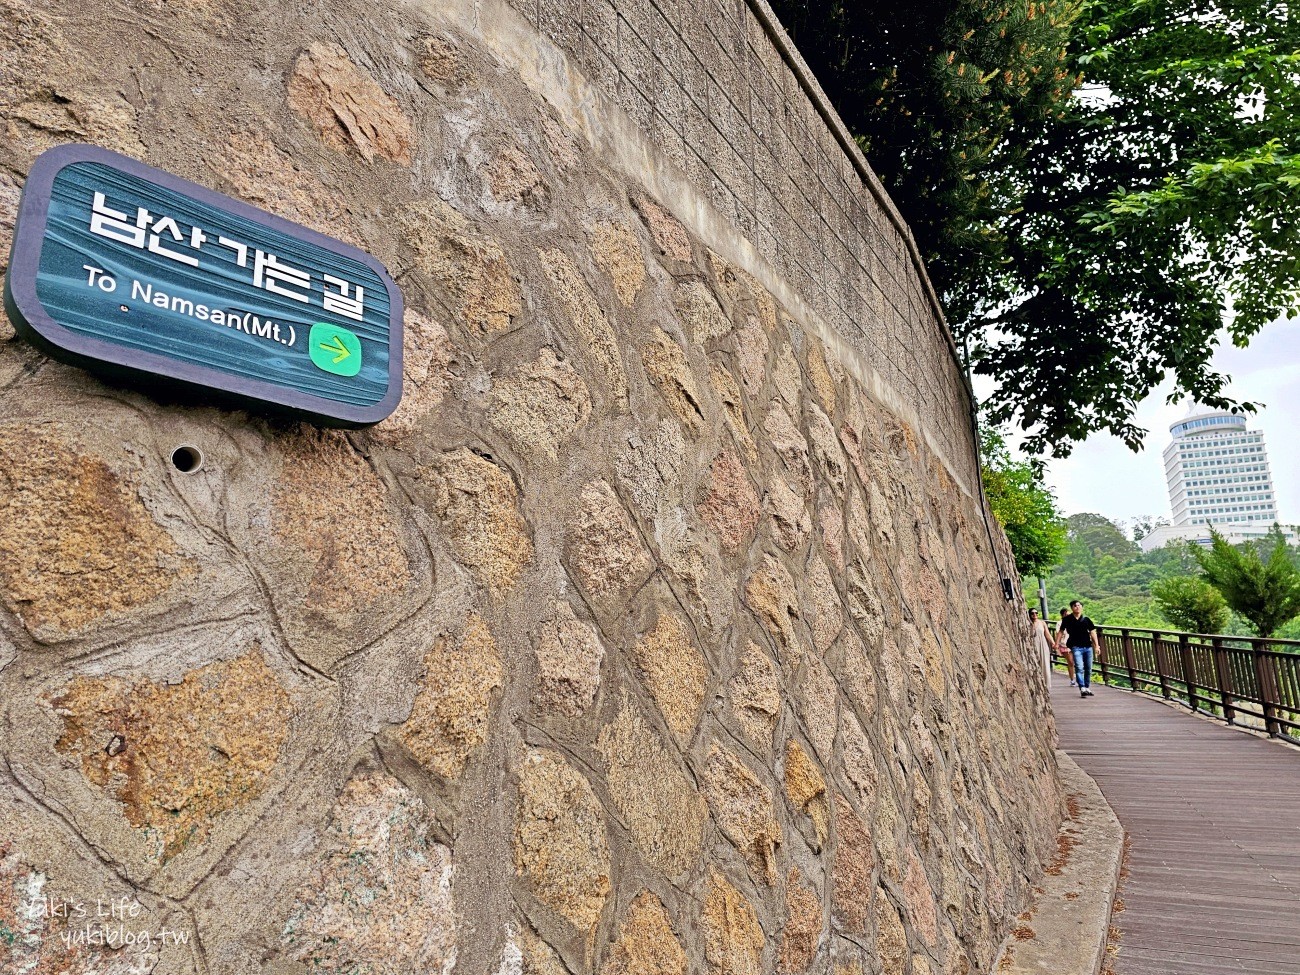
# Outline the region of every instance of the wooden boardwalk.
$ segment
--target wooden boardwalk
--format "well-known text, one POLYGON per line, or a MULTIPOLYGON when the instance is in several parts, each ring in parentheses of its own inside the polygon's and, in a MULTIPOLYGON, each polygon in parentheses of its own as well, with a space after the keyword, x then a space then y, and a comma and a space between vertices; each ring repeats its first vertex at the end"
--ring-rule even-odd
POLYGON ((1053 674, 1053 700, 1062 748, 1096 781, 1131 838, 1130 874, 1121 893, 1127 909, 1114 918, 1123 935, 1114 965, 1116 975, 1216 975, 1229 972, 1256 975, 1300 975, 1300 750, 1209 722, 1140 694, 1094 684, 1095 697, 1082 700, 1060 672, 1053 674))

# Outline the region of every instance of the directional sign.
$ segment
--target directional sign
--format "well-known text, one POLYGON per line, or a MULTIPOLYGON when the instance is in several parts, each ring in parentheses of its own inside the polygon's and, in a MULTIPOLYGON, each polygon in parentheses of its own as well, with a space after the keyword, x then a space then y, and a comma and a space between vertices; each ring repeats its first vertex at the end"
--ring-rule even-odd
POLYGON ((4 294, 5 307, 20 332, 54 357, 140 385, 201 387, 210 395, 247 407, 292 413, 326 426, 360 426, 376 423, 392 412, 401 397, 402 299, 396 286, 379 262, 359 249, 97 146, 66 145, 45 152, 33 165, 23 192, 4 294))

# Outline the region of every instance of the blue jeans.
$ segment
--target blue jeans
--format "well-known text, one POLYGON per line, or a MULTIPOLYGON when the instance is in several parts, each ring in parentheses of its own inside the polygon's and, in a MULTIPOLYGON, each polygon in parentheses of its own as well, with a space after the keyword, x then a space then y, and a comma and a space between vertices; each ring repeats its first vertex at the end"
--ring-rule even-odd
POLYGON ((1071 647, 1070 651, 1074 659, 1076 681, 1079 688, 1090 688, 1090 682, 1093 658, 1093 647, 1071 647))

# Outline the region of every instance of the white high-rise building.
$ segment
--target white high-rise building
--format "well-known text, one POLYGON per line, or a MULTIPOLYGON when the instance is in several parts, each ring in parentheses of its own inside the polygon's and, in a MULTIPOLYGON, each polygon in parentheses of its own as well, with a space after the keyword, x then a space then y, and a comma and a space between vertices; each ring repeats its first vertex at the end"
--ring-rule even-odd
MULTIPOLYGON (((1194 413, 1169 426, 1173 440, 1163 453, 1173 524, 1155 529, 1140 541, 1144 552, 1178 540, 1209 546, 1211 525, 1231 544, 1264 538, 1277 519, 1276 497, 1262 432, 1247 429, 1245 417, 1220 411, 1194 413)), ((1283 530, 1288 542, 1297 543, 1296 530, 1289 528, 1283 530)))
POLYGON ((1277 520, 1275 493, 1262 432, 1248 430, 1244 417, 1227 412, 1215 411, 1194 414, 1171 425, 1172 441, 1163 453, 1174 526, 1262 523, 1265 528, 1277 520))

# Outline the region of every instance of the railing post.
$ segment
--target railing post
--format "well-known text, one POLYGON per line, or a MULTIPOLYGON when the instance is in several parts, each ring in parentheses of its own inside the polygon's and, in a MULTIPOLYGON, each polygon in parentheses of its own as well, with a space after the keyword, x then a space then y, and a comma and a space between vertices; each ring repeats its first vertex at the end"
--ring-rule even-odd
POLYGON ((1225 721, 1229 724, 1234 724, 1235 710, 1232 705, 1232 698, 1231 673, 1227 661, 1227 655, 1222 643, 1222 639, 1216 636, 1212 638, 1212 644, 1219 695, 1225 721))
POLYGON ((1194 663, 1187 633, 1179 633, 1179 650, 1180 660, 1183 672, 1184 683, 1186 687, 1189 707, 1195 712, 1200 710, 1197 705, 1198 697, 1196 690, 1194 663))
POLYGON ((1130 683, 1130 690, 1136 692, 1136 670, 1134 654, 1130 632, 1127 628, 1122 628, 1121 632, 1122 646, 1126 668, 1130 683))
POLYGON ((1171 694, 1168 681, 1169 674, 1166 664, 1165 642, 1163 638, 1163 634, 1157 631, 1153 631, 1153 647, 1162 695, 1164 699, 1171 699, 1171 694))
POLYGON ((1274 737, 1280 734, 1281 728, 1276 716, 1276 685, 1270 659, 1266 657, 1258 644, 1252 642, 1251 648, 1267 734, 1274 737))
POLYGON ((1097 653, 1096 668, 1100 673, 1103 681, 1109 684, 1107 665, 1107 647, 1106 634, 1102 627, 1096 627, 1098 651, 1097 653))

